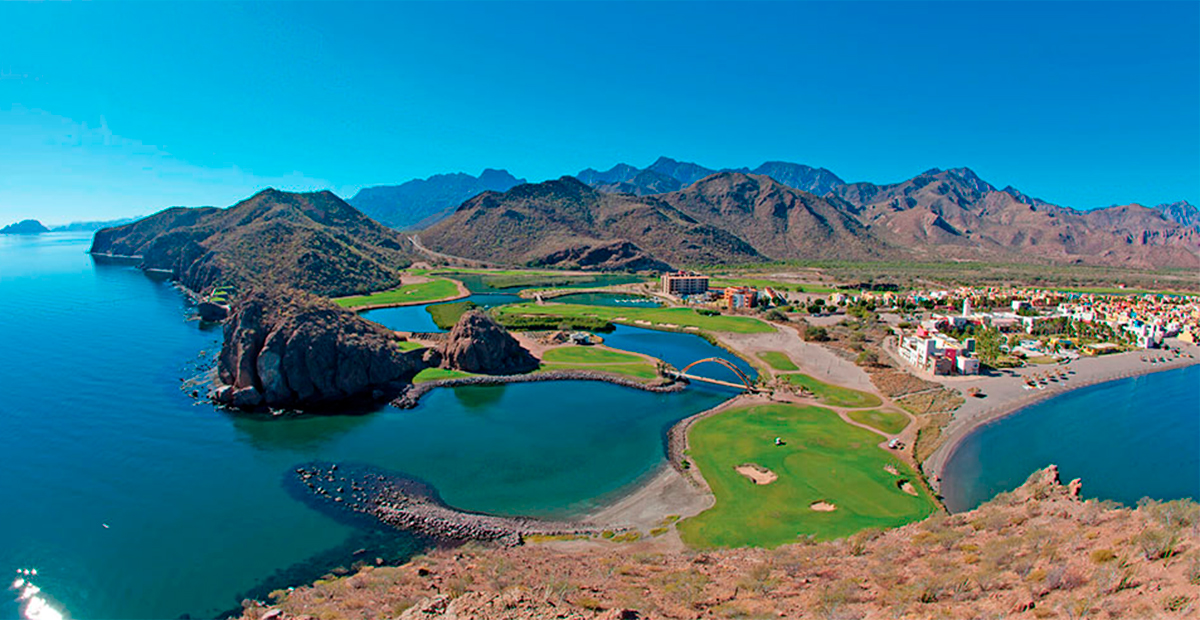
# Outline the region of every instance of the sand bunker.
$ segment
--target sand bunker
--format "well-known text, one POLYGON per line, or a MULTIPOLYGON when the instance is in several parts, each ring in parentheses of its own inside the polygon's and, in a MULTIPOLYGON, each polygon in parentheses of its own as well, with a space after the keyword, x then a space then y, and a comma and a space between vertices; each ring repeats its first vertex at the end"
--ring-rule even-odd
POLYGON ((759 465, 751 463, 736 466, 735 470, 740 474, 748 478, 757 485, 764 485, 772 483, 778 478, 777 474, 770 470, 759 465))
POLYGON ((831 512, 836 510, 836 505, 827 502, 821 501, 811 503, 810 508, 812 510, 822 512, 831 512))
POLYGON ((890 465, 885 465, 884 470, 891 475, 898 476, 899 474, 898 470, 894 466, 890 465))
POLYGON ((908 494, 917 497, 918 493, 912 483, 907 480, 901 480, 897 482, 897 486, 903 491, 908 494))

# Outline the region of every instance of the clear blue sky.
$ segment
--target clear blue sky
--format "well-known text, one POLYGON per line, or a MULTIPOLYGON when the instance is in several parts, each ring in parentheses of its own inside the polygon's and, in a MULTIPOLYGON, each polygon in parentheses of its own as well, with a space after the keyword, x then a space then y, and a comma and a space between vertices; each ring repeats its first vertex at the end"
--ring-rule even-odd
POLYGON ((347 197, 362 186, 400 182, 437 173, 501 167, 533 181, 624 162, 645 166, 661 154, 714 167, 752 166, 774 158, 827 167, 848 180, 896 182, 932 167, 968 166, 997 186, 1013 185, 1031 195, 1076 208, 1200 199, 1200 3, 1026 3, 512 4, 374 4, 0 4, 0 222, 34 216, 50 223, 146 214, 172 204, 226 206, 267 185, 288 189, 330 188, 347 197))

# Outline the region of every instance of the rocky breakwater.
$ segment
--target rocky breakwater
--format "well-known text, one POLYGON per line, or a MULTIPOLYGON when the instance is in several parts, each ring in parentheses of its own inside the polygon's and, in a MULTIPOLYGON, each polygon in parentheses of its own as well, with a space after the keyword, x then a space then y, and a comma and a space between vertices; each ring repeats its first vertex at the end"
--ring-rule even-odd
POLYGON ((318 408, 350 400, 388 399, 400 392, 415 373, 426 367, 419 355, 400 351, 393 333, 319 298, 294 291, 251 294, 239 302, 224 327, 224 342, 218 360, 219 385, 211 395, 216 402, 243 409, 266 407, 318 408))
POLYGON ((347 510, 370 515, 389 525, 445 542, 485 541, 507 546, 519 546, 528 535, 589 535, 599 533, 599 529, 586 523, 541 520, 523 517, 504 517, 458 510, 446 505, 431 486, 419 480, 386 472, 366 466, 327 464, 312 464, 299 467, 294 470, 298 480, 316 495, 347 510))

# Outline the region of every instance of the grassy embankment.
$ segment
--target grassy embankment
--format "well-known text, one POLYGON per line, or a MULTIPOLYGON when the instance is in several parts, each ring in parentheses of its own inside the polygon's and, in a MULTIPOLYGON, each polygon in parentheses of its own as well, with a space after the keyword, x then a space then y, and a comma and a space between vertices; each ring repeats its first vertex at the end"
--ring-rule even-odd
POLYGON ((406 285, 393 289, 362 295, 337 298, 332 301, 343 307, 351 309, 366 306, 411 304, 431 302, 454 297, 460 293, 455 282, 443 279, 435 279, 428 282, 406 285))
POLYGON ((638 356, 602 348, 569 345, 548 350, 544 353, 541 371, 570 370, 587 370, 617 374, 640 380, 652 380, 658 377, 655 367, 644 358, 638 356))
POLYGON ((410 351, 425 348, 425 345, 416 342, 410 341, 401 341, 396 343, 398 348, 402 351, 410 351))
POLYGON ((789 281, 752 277, 716 277, 709 282, 712 287, 746 286, 758 289, 769 287, 777 291, 785 291, 820 294, 832 293, 838 291, 835 287, 822 284, 789 282, 789 281))
POLYGON ((500 307, 498 311, 501 317, 526 315, 531 316, 550 316, 563 318, 588 317, 636 326, 641 321, 648 323, 647 327, 672 328, 683 328, 690 327, 708 331, 742 333, 766 333, 774 330, 771 326, 754 318, 735 316, 708 316, 700 314, 690 308, 624 308, 568 304, 514 304, 500 307))
POLYGON ((877 434, 845 423, 834 412, 820 407, 773 404, 735 409, 698 421, 689 432, 690 454, 711 487, 716 499, 714 507, 677 525, 684 542, 695 547, 779 546, 809 535, 818 540, 836 539, 870 527, 888 528, 923 519, 934 511, 937 505, 918 484, 915 497, 900 489, 899 482, 917 480, 910 468, 877 446, 877 434), (756 484, 735 470, 740 464, 755 463, 779 476, 770 484, 756 484), (810 507, 820 501, 836 507, 827 513, 810 507), (899 472, 899 477, 884 470, 889 465, 899 472), (785 445, 775 446, 775 437, 783 438, 785 445))
POLYGON ((872 410, 857 410, 848 412, 848 417, 857 422, 874 428, 887 435, 894 435, 905 429, 909 423, 909 418, 899 411, 874 409, 872 410))
POLYGON ((785 353, 777 351, 763 351, 757 353, 757 356, 764 361, 773 369, 779 371, 795 371, 799 369, 790 358, 785 353))
POLYGON ((476 374, 457 370, 437 368, 426 368, 418 373, 413 380, 414 384, 437 380, 445 379, 462 378, 476 376, 476 374))
POLYGON ((782 379, 794 385, 802 387, 813 393, 818 400, 825 404, 830 406, 850 408, 868 408, 877 407, 882 404, 882 400, 876 395, 854 389, 828 384, 801 373, 781 375, 782 379))
POLYGON ((468 301, 460 301, 441 304, 434 304, 426 307, 426 311, 430 314, 433 321, 440 329, 448 330, 452 329, 462 315, 468 311, 479 307, 474 302, 468 301))

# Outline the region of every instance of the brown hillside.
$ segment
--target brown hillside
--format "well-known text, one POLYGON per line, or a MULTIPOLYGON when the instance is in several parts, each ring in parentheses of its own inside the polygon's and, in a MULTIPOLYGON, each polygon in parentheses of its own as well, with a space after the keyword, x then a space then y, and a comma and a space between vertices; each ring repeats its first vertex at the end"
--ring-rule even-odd
POLYGON ((93 241, 92 252, 142 257, 143 267, 171 271, 177 279, 196 291, 220 284, 283 285, 326 296, 339 296, 391 287, 399 282, 398 270, 410 264, 405 238, 365 216, 330 192, 292 193, 268 189, 228 208, 173 208, 126 225, 97 231, 93 241))
POLYGON ((698 221, 657 198, 599 192, 570 176, 558 180, 518 186, 504 193, 488 192, 467 201, 451 216, 421 233, 422 243, 441 252, 474 259, 513 264, 537 264, 592 268, 602 266, 576 259, 596 253, 587 250, 603 247, 621 246, 627 258, 622 262, 601 265, 610 268, 664 268, 665 264, 734 263, 763 259, 748 243, 727 231, 698 221))
POLYGON ((1030 199, 1014 191, 998 191, 967 169, 933 170, 898 184, 884 185, 857 183, 835 187, 833 194, 846 201, 857 218, 877 236, 892 243, 932 257, 987 258, 1024 261, 1041 260, 1062 263, 1084 263, 1145 268, 1199 266, 1200 234, 1163 216, 1163 212, 1134 205, 1093 211, 1078 211, 1030 199))
POLYGON ((748 241, 761 253, 774 259, 867 259, 899 256, 901 252, 876 239, 849 213, 821 197, 785 186, 766 176, 736 172, 722 172, 707 177, 682 190, 663 195, 661 199, 700 221, 724 228, 748 241))

